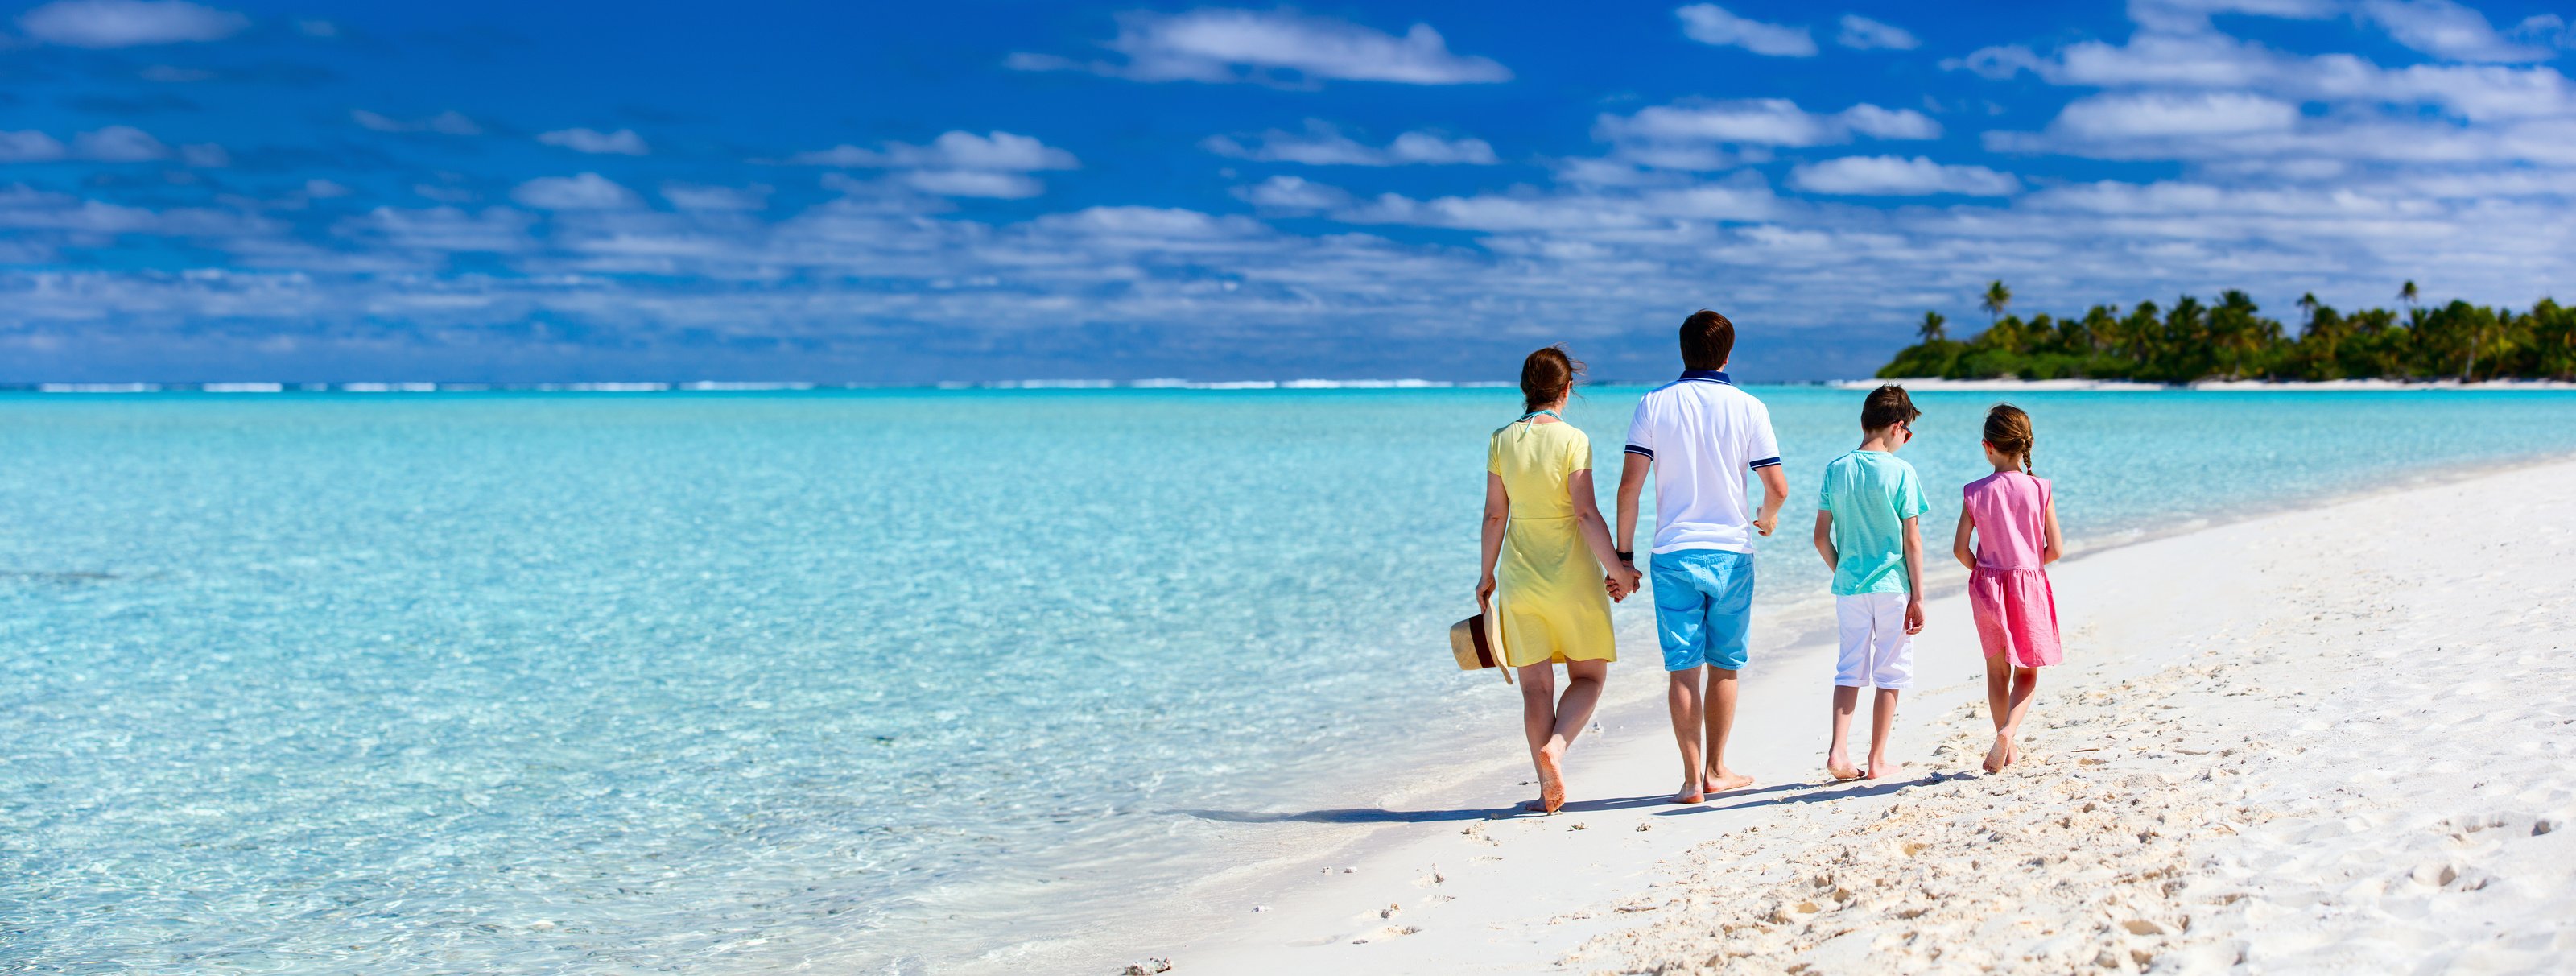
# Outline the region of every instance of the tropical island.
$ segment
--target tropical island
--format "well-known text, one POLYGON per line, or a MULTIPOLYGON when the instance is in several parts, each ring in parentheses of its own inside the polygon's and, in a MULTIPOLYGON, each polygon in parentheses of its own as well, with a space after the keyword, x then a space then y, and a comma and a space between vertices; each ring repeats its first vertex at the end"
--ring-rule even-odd
POLYGON ((2396 295, 2403 310, 2376 307, 2346 314, 2306 294, 2298 303, 2302 320, 2295 337, 2240 290, 2225 290, 2213 304, 2185 294, 2168 307, 2146 300, 2128 308, 2097 304, 2078 317, 2011 314, 2012 291, 1999 280, 1991 283, 1979 303, 1990 314, 1990 327, 1967 339, 1950 339, 1944 316, 1927 310, 1918 328, 1918 342, 1898 352, 1877 374, 1878 378, 2015 379, 2089 379, 2167 382, 2230 379, 2321 381, 2349 379, 2433 380, 2566 379, 2576 374, 2576 310, 2544 297, 2525 312, 2456 300, 2440 306, 2424 306, 2415 283, 2408 280, 2396 295))

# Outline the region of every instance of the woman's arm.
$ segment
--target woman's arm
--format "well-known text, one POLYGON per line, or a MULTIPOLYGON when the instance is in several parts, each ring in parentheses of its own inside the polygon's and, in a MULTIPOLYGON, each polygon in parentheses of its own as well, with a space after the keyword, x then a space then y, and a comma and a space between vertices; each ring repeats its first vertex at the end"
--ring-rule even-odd
POLYGON ((1973 527, 1973 519, 1969 510, 1963 506, 1954 537, 1953 554, 1957 561, 1964 567, 1973 572, 1976 567, 1975 555, 1971 543, 1971 535, 1973 527))
POLYGON ((1508 515, 1508 498, 1501 476, 1489 472, 1482 527, 1481 575, 1476 590, 1476 597, 1481 608, 1486 605, 1497 586, 1495 571, 1503 541, 1508 515))
POLYGON ((2044 509, 2044 534, 2043 565, 2057 561, 2063 556, 2063 541, 2052 496, 2046 502, 2044 509))
POLYGON ((1831 534, 1832 518, 1830 510, 1821 509, 1817 512, 1813 536, 1814 546, 1823 559, 1829 572, 1838 569, 1838 553, 1832 541, 1831 534))
POLYGON ((1622 598, 1635 590, 1640 573, 1625 566, 1619 560, 1607 526, 1598 510, 1591 469, 1577 469, 1567 476, 1567 486, 1579 529, 1584 541, 1607 572, 1613 598, 1622 598))

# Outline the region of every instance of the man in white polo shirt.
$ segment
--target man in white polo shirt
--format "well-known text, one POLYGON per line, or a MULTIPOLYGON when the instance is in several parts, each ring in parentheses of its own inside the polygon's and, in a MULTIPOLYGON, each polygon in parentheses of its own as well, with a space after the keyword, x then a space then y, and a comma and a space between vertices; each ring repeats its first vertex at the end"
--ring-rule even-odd
MULTIPOLYGON (((1753 780, 1726 768, 1724 749, 1734 716, 1738 672, 1746 662, 1753 581, 1752 538, 1771 534, 1787 490, 1777 444, 1764 403, 1735 386, 1726 373, 1735 339, 1733 324, 1718 312, 1702 310, 1687 318, 1679 333, 1685 370, 1679 379, 1647 394, 1636 409, 1627 437, 1626 458, 1617 501, 1617 541, 1633 540, 1640 492, 1650 469, 1656 481, 1657 523, 1652 546, 1651 572, 1659 639, 1670 683, 1668 698, 1685 781, 1673 801, 1698 804, 1706 795, 1749 786, 1753 780), (1764 490, 1758 515, 1748 505, 1747 471, 1758 474, 1764 490)), ((1619 557, 1633 568, 1633 553, 1622 550, 1619 557)))

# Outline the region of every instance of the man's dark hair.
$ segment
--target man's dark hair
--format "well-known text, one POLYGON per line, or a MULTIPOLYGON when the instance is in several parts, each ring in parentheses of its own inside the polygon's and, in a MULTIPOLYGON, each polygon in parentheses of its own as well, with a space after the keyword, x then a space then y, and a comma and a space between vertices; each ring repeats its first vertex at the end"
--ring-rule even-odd
POLYGON ((1866 397, 1861 413, 1861 426, 1864 431, 1880 430, 1901 423, 1910 423, 1921 415, 1904 388, 1894 384, 1886 384, 1875 389, 1866 397))
POLYGON ((1721 370, 1728 363, 1735 340, 1734 326, 1724 315, 1704 308, 1688 317, 1680 328, 1679 341, 1685 369, 1699 371, 1721 370))

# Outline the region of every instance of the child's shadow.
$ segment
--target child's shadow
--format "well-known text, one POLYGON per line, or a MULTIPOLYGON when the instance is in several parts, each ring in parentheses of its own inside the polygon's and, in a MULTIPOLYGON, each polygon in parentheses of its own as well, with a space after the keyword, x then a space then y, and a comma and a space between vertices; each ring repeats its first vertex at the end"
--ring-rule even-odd
POLYGON ((1661 811, 1658 816, 1672 816, 1796 803, 1812 803, 1886 795, 1911 787, 1934 784, 1955 777, 1936 772, 1913 779, 1872 781, 1860 780, 1790 783, 1727 794, 1718 799, 1736 799, 1759 793, 1776 793, 1805 790, 1788 795, 1743 799, 1739 802, 1722 804, 1713 802, 1661 811))

